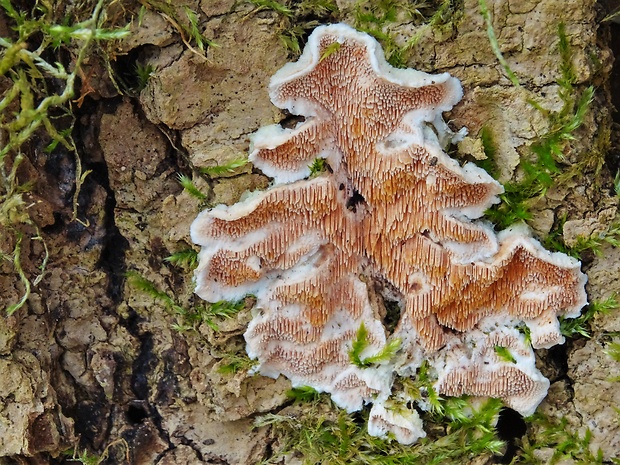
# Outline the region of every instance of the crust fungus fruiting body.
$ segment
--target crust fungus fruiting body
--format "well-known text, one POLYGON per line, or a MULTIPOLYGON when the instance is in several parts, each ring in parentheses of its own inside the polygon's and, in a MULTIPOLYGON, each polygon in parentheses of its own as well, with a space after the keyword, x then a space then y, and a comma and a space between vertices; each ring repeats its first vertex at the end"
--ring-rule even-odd
POLYGON ((275 125, 260 129, 253 137, 250 160, 274 181, 274 186, 232 206, 221 206, 202 212, 192 225, 192 239, 202 247, 196 276, 198 295, 210 301, 239 299, 250 293, 257 297, 255 315, 245 334, 248 354, 260 362, 259 373, 274 377, 283 374, 296 386, 306 385, 330 393, 336 404, 352 412, 371 402, 369 431, 377 436, 391 432, 401 442, 410 444, 425 434, 416 411, 390 407, 395 401, 391 392, 394 374, 413 376, 424 361, 430 366, 440 395, 496 396, 524 415, 531 414, 546 393, 549 383, 535 367, 533 349, 563 343, 557 316, 576 317, 586 300, 580 263, 566 255, 548 252, 520 226, 496 234, 491 225, 479 219, 504 189, 482 169, 470 163, 461 166, 442 150, 439 140, 450 136, 440 114, 451 109, 463 96, 459 81, 446 73, 433 75, 413 70, 394 69, 386 63, 381 48, 373 38, 342 24, 316 28, 298 62, 286 64, 270 81, 270 95, 274 105, 307 119, 292 130, 275 125), (351 351, 362 324, 367 333, 360 359, 367 360, 395 339, 400 341, 399 350, 392 358, 368 365, 352 362, 351 351), (399 322, 390 334, 385 325, 386 301, 399 303, 399 322), (317 157, 326 159, 330 169, 310 179, 310 166, 317 157), (498 347, 505 349, 511 357, 500 357, 498 347), (522 332, 528 327, 532 345, 522 332))

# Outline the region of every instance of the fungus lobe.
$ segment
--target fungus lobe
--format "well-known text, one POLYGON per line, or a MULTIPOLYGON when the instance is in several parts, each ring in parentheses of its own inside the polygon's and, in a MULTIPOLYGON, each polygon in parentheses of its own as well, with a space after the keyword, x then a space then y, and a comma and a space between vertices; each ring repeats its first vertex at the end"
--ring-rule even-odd
POLYGON ((410 69, 395 69, 388 65, 376 40, 343 24, 317 27, 298 61, 284 66, 270 81, 272 103, 306 119, 292 130, 276 125, 261 128, 252 138, 250 161, 275 180, 273 187, 232 206, 219 206, 201 213, 191 227, 192 241, 202 246, 196 276, 196 293, 206 301, 233 300, 253 293, 257 299, 255 314, 245 334, 248 354, 260 362, 259 372, 267 376, 286 375, 295 386, 305 385, 330 393, 335 403, 350 412, 372 402, 368 431, 379 436, 391 431, 400 442, 411 443, 425 435, 417 411, 390 408, 394 375, 413 376, 424 361, 432 368, 437 392, 446 395, 494 396, 524 415, 530 415, 546 394, 549 383, 535 367, 533 349, 563 343, 557 316, 576 317, 587 300, 579 262, 565 255, 546 251, 522 225, 495 234, 492 226, 480 218, 504 190, 501 185, 473 163, 461 166, 444 152, 439 141, 450 137, 441 115, 462 98, 460 81, 446 73, 433 75, 410 69), (383 322, 387 299, 400 305, 399 323, 390 335, 383 322), (312 177, 310 167, 315 159, 324 157, 331 169, 312 177), (528 326, 532 345, 518 329, 528 326), (384 358, 386 346, 399 348, 384 358), (360 352, 352 358, 355 342, 360 352))

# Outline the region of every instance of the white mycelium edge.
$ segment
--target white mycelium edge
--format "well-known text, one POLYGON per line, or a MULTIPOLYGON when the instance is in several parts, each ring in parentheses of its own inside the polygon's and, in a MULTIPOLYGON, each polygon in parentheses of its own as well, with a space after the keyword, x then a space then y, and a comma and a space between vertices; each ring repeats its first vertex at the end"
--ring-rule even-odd
POLYGON ((421 419, 416 411, 412 409, 400 409, 397 411, 386 408, 384 402, 374 402, 369 415, 368 428, 369 434, 373 436, 386 437, 388 433, 392 433, 399 443, 409 445, 426 436, 421 419))
POLYGON ((446 104, 426 113, 424 121, 431 122, 435 119, 437 111, 442 112, 450 110, 462 97, 462 88, 458 80, 447 73, 443 73, 434 75, 412 69, 400 69, 392 67, 386 60, 382 49, 378 42, 368 34, 357 31, 346 24, 334 24, 317 27, 310 36, 302 54, 297 62, 288 63, 273 75, 269 84, 271 100, 276 106, 286 109, 295 115, 313 116, 317 114, 315 108, 309 108, 303 103, 290 100, 279 101, 277 94, 277 88, 283 84, 308 73, 319 63, 320 59, 319 41, 323 35, 338 36, 337 42, 342 43, 348 39, 364 43, 368 49, 371 66, 376 71, 377 75, 395 84, 406 87, 420 87, 439 83, 450 82, 452 91, 446 100, 446 104))
POLYGON ((505 314, 498 314, 483 318, 474 329, 470 331, 459 340, 455 340, 437 353, 430 356, 428 360, 431 365, 436 370, 438 379, 435 385, 440 386, 444 377, 453 372, 466 370, 471 364, 472 360, 483 361, 482 367, 495 368, 502 365, 516 367, 526 375, 538 388, 527 396, 509 396, 504 399, 509 406, 524 416, 532 415, 541 401, 545 398, 550 383, 535 366, 535 357, 534 352, 524 337, 517 328, 519 321, 505 314), (513 338, 517 345, 512 345, 506 348, 517 363, 500 360, 495 356, 485 357, 480 356, 486 343, 492 335, 507 336, 513 338))
MULTIPOLYGON (((450 91, 443 100, 444 104, 431 108, 415 110, 405 116, 405 120, 421 128, 427 123, 433 124, 441 141, 458 140, 464 133, 453 134, 441 118, 441 113, 450 110, 462 97, 463 93, 460 81, 447 73, 431 74, 412 69, 400 69, 392 67, 386 60, 380 44, 370 35, 357 31, 344 23, 317 27, 310 36, 307 43, 298 61, 287 63, 272 76, 269 86, 271 101, 278 107, 286 110, 295 115, 302 115, 307 118, 306 125, 318 114, 317 109, 313 104, 302 99, 291 99, 283 100, 278 97, 277 90, 280 86, 310 72, 320 61, 320 40, 323 35, 337 36, 340 43, 348 39, 364 43, 367 48, 371 65, 378 76, 389 82, 405 87, 416 88, 429 85, 447 83, 450 91)), ((260 149, 272 149, 286 141, 297 132, 303 129, 304 123, 293 129, 286 129, 277 124, 261 128, 251 136, 251 146, 249 160, 267 175, 274 178, 275 184, 291 183, 307 177, 310 173, 309 166, 301 165, 298 170, 282 172, 273 165, 256 157, 260 149)), ((316 157, 327 158, 332 167, 338 166, 341 156, 334 151, 323 148, 316 157)))

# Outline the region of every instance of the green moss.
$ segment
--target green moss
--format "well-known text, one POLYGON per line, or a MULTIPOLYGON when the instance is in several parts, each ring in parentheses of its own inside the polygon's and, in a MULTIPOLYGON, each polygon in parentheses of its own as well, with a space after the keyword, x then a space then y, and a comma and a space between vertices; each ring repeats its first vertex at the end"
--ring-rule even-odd
POLYGON ((155 72, 155 68, 149 63, 145 64, 137 62, 135 66, 134 70, 136 77, 136 85, 134 89, 132 89, 133 94, 138 94, 144 89, 145 89, 149 81, 155 72))
POLYGON ((298 1, 286 0, 279 1, 273 0, 245 0, 255 6, 251 14, 255 14, 264 11, 273 11, 279 16, 280 21, 276 28, 278 34, 282 43, 290 52, 292 57, 300 56, 302 47, 307 37, 313 29, 322 24, 338 21, 339 11, 336 0, 302 0, 298 1))
POLYGON ((330 45, 326 47, 319 60, 319 63, 330 56, 341 48, 341 44, 339 42, 335 42, 330 45))
POLYGON ((577 237, 576 244, 569 248, 569 254, 576 257, 580 257, 586 251, 591 251, 596 255, 600 257, 602 256, 602 246, 607 243, 613 247, 620 247, 620 223, 616 222, 610 225, 603 231, 589 235, 591 236, 581 236, 577 237))
POLYGON ((293 16, 293 11, 288 7, 286 5, 275 0, 248 0, 257 7, 254 11, 255 13, 264 10, 272 10, 279 14, 289 18, 293 16))
POLYGON ((201 31, 198 14, 192 9, 184 5, 180 6, 172 2, 165 0, 141 0, 142 8, 139 15, 143 15, 144 8, 153 10, 158 13, 177 31, 186 47, 191 51, 202 58, 206 58, 206 54, 208 47, 218 47, 219 45, 214 41, 207 38, 201 31))
POLYGON ((222 165, 219 165, 199 168, 200 173, 208 176, 213 178, 222 176, 222 175, 234 173, 236 169, 243 167, 249 163, 247 157, 243 156, 232 160, 222 165))
POLYGON ((441 418, 446 416, 446 407, 452 404, 446 404, 445 399, 440 397, 434 387, 435 378, 431 373, 431 368, 426 360, 417 370, 415 377, 409 378, 397 378, 396 383, 400 384, 400 390, 404 393, 406 397, 418 402, 422 401, 428 404, 430 413, 436 418, 441 418))
POLYGON ((516 359, 514 357, 508 348, 501 346, 495 345, 494 350, 498 357, 502 360, 511 363, 517 363, 516 359))
POLYGON ((607 347, 604 352, 615 361, 620 363, 620 343, 616 342, 607 345, 607 347))
POLYGON ((287 397, 292 400, 296 402, 315 402, 319 401, 320 397, 320 393, 313 388, 309 386, 303 386, 299 387, 293 388, 286 392, 287 397))
POLYGON ((100 455, 96 455, 91 453, 85 449, 80 453, 78 447, 64 451, 61 455, 65 456, 68 463, 79 463, 83 465, 99 465, 103 463, 108 463, 111 458, 110 456, 115 450, 119 455, 114 457, 122 457, 127 462, 129 462, 129 446, 126 440, 121 438, 113 441, 108 444, 100 455))
POLYGON ((481 140, 483 149, 486 159, 480 160, 476 163, 492 176, 497 179, 499 176, 499 171, 496 163, 496 159, 498 151, 497 145, 491 128, 487 126, 483 126, 479 132, 479 136, 481 140))
MULTIPOLYGON (((451 25, 460 15, 463 9, 463 2, 459 0, 413 1, 406 0, 360 0, 354 6, 354 27, 375 37, 382 45, 387 61, 395 67, 405 68, 414 47, 427 27, 440 28, 451 25), (404 22, 412 22, 423 27, 418 33, 404 44, 400 42, 390 28, 404 22)), ((277 28, 282 42, 294 58, 299 55, 307 37, 313 29, 322 24, 339 22, 340 11, 335 0, 280 0, 246 0, 256 7, 251 14, 263 11, 274 11, 280 18, 280 23, 277 28)))
POLYGON ((590 337, 589 328, 590 322, 598 315, 608 314, 620 308, 620 304, 617 299, 617 296, 614 294, 603 301, 593 301, 588 305, 579 317, 575 318, 560 318, 560 329, 562 334, 567 337, 571 337, 582 336, 588 338, 590 337))
POLYGON ((565 243, 563 236, 563 229, 567 218, 566 214, 559 218, 557 224, 542 241, 544 246, 549 249, 561 252, 576 258, 580 258, 587 250, 597 256, 602 256, 602 247, 606 244, 616 247, 620 246, 620 222, 613 222, 605 229, 601 231, 593 233, 587 236, 578 236, 574 244, 570 246, 565 243))
POLYGON ((187 193, 201 202, 201 204, 206 203, 208 196, 201 191, 201 190, 197 188, 192 179, 187 176, 182 174, 178 174, 177 177, 179 183, 187 193))
POLYGON ((486 0, 479 0, 479 4, 480 12, 485 22, 488 37, 490 45, 497 59, 503 68, 507 76, 515 87, 520 87, 519 80, 510 67, 503 55, 494 30, 491 17, 486 0))
POLYGON ((419 465, 457 463, 463 463, 472 458, 483 454, 494 455, 503 449, 503 442, 497 438, 493 424, 502 405, 498 400, 490 400, 476 409, 465 399, 461 399, 458 412, 450 422, 445 435, 440 437, 434 436, 424 438, 414 445, 402 445, 389 437, 381 438, 370 436, 367 431, 368 409, 352 416, 337 408, 322 394, 319 400, 305 406, 303 415, 267 414, 256 419, 256 427, 271 426, 271 436, 277 439, 278 448, 275 454, 261 463, 279 463, 283 456, 294 453, 302 456, 304 464, 323 465, 347 465, 360 463, 375 465, 397 465, 414 464, 419 465))
POLYGON ((521 438, 517 454, 510 464, 553 465, 565 460, 574 464, 589 465, 603 464, 603 456, 600 448, 595 454, 590 449, 591 437, 591 432, 588 428, 583 435, 574 431, 565 418, 559 420, 537 413, 525 420, 530 430, 535 436, 535 442, 531 442, 528 436, 521 438), (535 452, 545 449, 552 451, 552 457, 548 460, 542 460, 535 452))
POLYGON ((258 365, 258 361, 250 359, 245 353, 235 353, 231 352, 225 354, 221 359, 223 363, 219 366, 218 370, 219 374, 232 375, 243 371, 248 372, 258 365))
MULTIPOLYGON (((240 157, 225 164, 198 168, 196 175, 201 177, 208 182, 213 179, 229 174, 234 174, 238 169, 243 167, 249 163, 247 157, 240 157)), ((178 173, 177 175, 177 179, 179 183, 188 194, 200 201, 199 207, 200 209, 213 207, 212 206, 209 201, 209 195, 205 193, 196 186, 193 179, 186 175, 178 173)))
POLYGON ((237 302, 224 301, 220 301, 212 303, 207 303, 186 308, 179 304, 173 297, 157 288, 155 284, 138 273, 134 271, 130 271, 125 274, 129 284, 138 290, 150 296, 154 299, 162 303, 167 310, 177 318, 172 325, 173 329, 181 332, 191 330, 195 330, 200 324, 205 323, 214 331, 219 331, 218 322, 231 318, 246 307, 246 300, 241 300, 237 302))
POLYGON ((315 176, 323 172, 330 171, 331 169, 327 161, 327 159, 323 158, 315 158, 310 167, 310 177, 315 176))
POLYGON ((365 327, 364 323, 361 323, 356 333, 356 338, 352 342, 352 346, 349 352, 349 357, 352 363, 359 367, 364 367, 361 357, 362 352, 369 346, 368 333, 367 329, 365 327))
POLYGON ((79 463, 83 465, 99 465, 106 459, 93 454, 88 451, 84 449, 81 453, 76 449, 69 449, 62 454, 69 458, 67 460, 73 463, 79 463))
POLYGON ((43 278, 48 257, 47 248, 38 228, 30 216, 30 204, 24 200, 24 194, 34 189, 34 182, 20 178, 20 168, 26 157, 20 150, 34 135, 51 139, 46 149, 48 153, 54 151, 58 145, 75 154, 75 182, 72 221, 84 222, 78 218, 78 198, 88 171, 84 172, 71 134, 73 118, 71 104, 82 62, 94 43, 119 39, 128 34, 127 28, 109 29, 104 26, 106 17, 103 0, 98 2, 85 20, 74 18, 82 13, 68 8, 69 14, 63 18, 56 17, 56 12, 45 3, 38 3, 30 10, 17 10, 10 0, 0 0, 0 6, 13 32, 9 36, 0 38, 0 75, 6 79, 8 86, 0 102, 0 129, 5 137, 4 144, 0 149, 0 227, 6 235, 2 247, 12 247, 12 250, 0 250, 0 260, 10 264, 21 283, 22 296, 17 302, 9 303, 5 309, 9 315, 25 305, 32 286, 38 284, 43 278), (23 244, 36 240, 43 244, 44 253, 39 265, 40 273, 34 277, 28 275, 21 265, 23 244), (58 115, 65 115, 71 123, 63 128, 57 128, 58 115))
POLYGON ((391 65, 400 68, 405 68, 411 53, 427 28, 438 28, 450 25, 459 17, 463 7, 463 2, 454 0, 445 0, 430 2, 399 0, 361 0, 356 4, 354 16, 355 20, 354 27, 375 37, 381 44, 387 60, 391 65), (403 44, 399 42, 396 35, 390 30, 392 26, 401 24, 405 22, 412 22, 417 25, 421 26, 417 33, 403 44))
POLYGON ((356 338, 352 342, 352 346, 349 355, 351 363, 361 368, 371 367, 371 365, 384 363, 390 361, 395 355, 400 348, 401 344, 401 340, 397 338, 391 340, 378 352, 374 355, 368 357, 362 358, 362 354, 365 349, 369 347, 370 343, 368 339, 368 332, 363 322, 361 323, 356 334, 356 338))
POLYGON ((191 249, 186 249, 175 253, 163 259, 167 262, 177 266, 185 267, 191 270, 195 268, 198 262, 198 254, 195 250, 191 249))
MULTIPOLYGON (((579 92, 574 87, 575 73, 564 25, 560 23, 558 27, 559 47, 559 68, 561 76, 558 82, 560 89, 559 94, 563 104, 559 111, 549 111, 533 100, 529 100, 530 104, 545 116, 549 122, 549 130, 530 145, 531 159, 521 159, 519 166, 521 174, 519 181, 512 181, 504 184, 505 192, 500 195, 501 202, 487 211, 486 216, 502 230, 515 222, 531 220, 532 216, 531 208, 534 202, 545 195, 548 189, 559 181, 565 182, 579 173, 579 169, 573 170, 568 166, 566 153, 571 150, 571 143, 575 138, 575 133, 583 123, 593 98, 594 91, 593 87, 588 87, 579 92)), ((480 0, 481 10, 487 22, 489 38, 499 60, 514 85, 520 87, 518 80, 501 54, 484 0, 480 0)), ((480 134, 487 159, 482 164, 493 175, 498 175, 495 166, 495 158, 496 151, 490 129, 485 128, 480 134)), ((553 245, 556 237, 549 239, 549 244, 553 245)))

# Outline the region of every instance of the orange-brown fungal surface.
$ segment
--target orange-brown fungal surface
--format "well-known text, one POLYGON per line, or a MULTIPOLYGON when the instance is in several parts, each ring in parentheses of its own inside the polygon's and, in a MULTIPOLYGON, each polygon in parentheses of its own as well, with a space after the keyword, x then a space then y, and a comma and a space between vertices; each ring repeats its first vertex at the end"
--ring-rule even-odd
POLYGON ((283 373, 296 385, 308 385, 330 393, 337 404, 352 412, 373 401, 369 431, 374 434, 394 433, 403 442, 412 442, 424 434, 415 410, 406 415, 387 409, 394 373, 411 374, 427 359, 437 377, 436 388, 445 395, 497 396, 522 413, 530 415, 547 392, 548 382, 535 368, 532 348, 516 327, 524 323, 530 329, 532 347, 549 347, 562 341, 557 316, 576 317, 586 300, 580 262, 561 254, 548 252, 522 227, 495 233, 491 225, 479 219, 504 188, 474 164, 460 165, 442 150, 439 140, 448 136, 441 114, 454 106, 463 95, 459 81, 446 73, 435 75, 389 67, 376 40, 343 25, 317 27, 298 62, 286 64, 272 79, 269 92, 275 105, 307 119, 292 130, 276 125, 260 129, 253 137, 250 160, 274 180, 274 186, 230 207, 220 206, 201 213, 192 226, 192 239, 202 247, 196 277, 198 294, 206 300, 237 299, 249 294, 257 295, 257 311, 245 335, 249 355, 260 360, 260 373, 275 377, 283 373), (364 368, 353 363, 349 351, 362 323, 367 333, 362 359, 376 354, 396 337, 402 345, 394 358, 364 368), (375 289, 381 287, 384 298, 400 304, 400 320, 391 335, 382 321, 385 310, 375 289), (310 166, 317 157, 325 158, 331 170, 310 178, 310 166), (512 361, 498 357, 494 347, 501 346, 514 355, 512 361))

